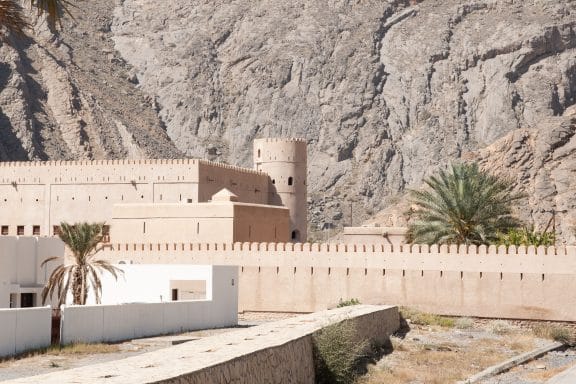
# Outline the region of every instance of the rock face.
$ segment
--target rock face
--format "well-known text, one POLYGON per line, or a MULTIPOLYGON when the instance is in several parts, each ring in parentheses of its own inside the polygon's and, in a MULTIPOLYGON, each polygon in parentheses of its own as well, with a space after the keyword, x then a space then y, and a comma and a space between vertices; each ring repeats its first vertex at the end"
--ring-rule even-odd
MULTIPOLYGON (((570 140, 557 139, 553 133, 571 126, 571 118, 565 112, 576 103, 576 2, 552 0, 424 0, 296 0, 288 2, 281 0, 208 0, 202 1, 102 0, 88 4, 56 42, 41 39, 14 50, 3 44, 4 67, 16 75, 3 76, 7 85, 0 94, 1 117, 13 128, 3 133, 1 158, 168 156, 185 155, 251 166, 251 141, 259 136, 305 136, 309 143, 310 228, 320 230, 360 221, 394 202, 407 187, 415 187, 436 168, 461 157, 476 157, 487 164, 517 151, 530 153, 532 161, 493 162, 523 175, 522 187, 534 193, 522 215, 539 223, 550 215, 543 212, 570 210, 576 197, 566 170, 560 175, 551 171, 574 161, 570 140), (531 139, 510 139, 522 133, 531 139), (554 164, 557 153, 566 153, 554 164)), ((568 214, 558 214, 558 224, 568 214)))
POLYGON ((114 0, 101 0, 91 3, 89 12, 84 13, 72 8, 75 18, 74 24, 67 24, 61 36, 55 36, 48 30, 44 20, 37 20, 29 39, 10 39, 0 43, 0 122, 2 126, 0 133, 0 160, 93 159, 120 158, 175 157, 180 154, 166 134, 154 109, 150 107, 151 101, 149 96, 136 89, 129 79, 130 67, 118 56, 109 37, 114 0))
MULTIPOLYGON (((177 147, 189 156, 205 156, 249 165, 251 140, 259 136, 306 136, 310 145, 311 223, 319 229, 350 221, 350 202, 356 220, 386 204, 388 198, 410 186, 415 186, 436 167, 487 146, 521 127, 529 133, 564 125, 563 117, 544 124, 550 116, 561 116, 576 100, 576 3, 552 0, 428 1, 418 2, 368 0, 364 1, 332 0, 203 1, 173 0, 162 5, 150 0, 125 0, 116 10, 113 28, 117 50, 137 71, 144 90, 158 97, 160 115, 177 147)), ((553 209, 539 206, 539 198, 533 197, 531 210, 553 209)), ((540 179, 539 188, 554 188, 545 177, 540 179)), ((532 163, 534 167, 545 167, 546 159, 532 163)), ((575 192, 567 192, 572 202, 575 192)), ((527 177, 536 177, 538 169, 527 177)))

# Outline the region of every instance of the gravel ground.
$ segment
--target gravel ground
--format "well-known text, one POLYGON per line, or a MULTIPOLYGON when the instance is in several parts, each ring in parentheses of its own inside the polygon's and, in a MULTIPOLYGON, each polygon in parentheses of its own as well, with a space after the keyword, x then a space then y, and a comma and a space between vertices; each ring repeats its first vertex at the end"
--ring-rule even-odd
POLYGON ((131 340, 117 344, 119 348, 119 352, 75 355, 61 355, 45 354, 13 360, 0 360, 0 381, 26 377, 89 365, 122 359, 167 347, 184 342, 191 341, 221 333, 234 331, 241 327, 248 327, 296 316, 298 314, 276 313, 245 313, 239 315, 239 323, 238 327, 205 330, 191 332, 175 335, 131 340))
POLYGON ((536 384, 545 383, 548 379, 573 366, 576 365, 576 350, 571 349, 561 351, 553 351, 538 359, 516 367, 507 372, 489 379, 482 381, 481 384, 536 384))

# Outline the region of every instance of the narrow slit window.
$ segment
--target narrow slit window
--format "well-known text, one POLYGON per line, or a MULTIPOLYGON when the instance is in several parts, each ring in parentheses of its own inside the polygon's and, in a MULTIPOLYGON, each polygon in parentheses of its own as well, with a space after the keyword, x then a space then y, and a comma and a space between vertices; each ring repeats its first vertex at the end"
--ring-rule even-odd
POLYGON ((288 177, 288 185, 291 186, 293 185, 293 177, 288 177))

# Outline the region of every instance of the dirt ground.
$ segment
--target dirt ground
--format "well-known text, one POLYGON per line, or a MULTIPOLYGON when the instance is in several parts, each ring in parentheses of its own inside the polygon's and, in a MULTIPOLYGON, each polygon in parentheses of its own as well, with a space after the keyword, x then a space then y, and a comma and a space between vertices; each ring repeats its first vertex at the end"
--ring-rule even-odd
MULTIPOLYGON (((415 322, 410 320, 408 315, 409 330, 404 334, 402 332, 392 337, 393 352, 385 356, 369 368, 367 375, 358 380, 358 384, 374 384, 378 383, 395 384, 451 384, 467 378, 491 366, 523 353, 548 344, 552 340, 541 337, 541 332, 534 332, 540 325, 534 323, 501 321, 503 320, 449 319, 431 315, 414 313, 415 322)), ((551 377, 576 363, 576 352, 570 349, 550 353, 539 359, 516 368, 507 373, 483 381, 482 384, 530 384, 543 383, 551 377)))

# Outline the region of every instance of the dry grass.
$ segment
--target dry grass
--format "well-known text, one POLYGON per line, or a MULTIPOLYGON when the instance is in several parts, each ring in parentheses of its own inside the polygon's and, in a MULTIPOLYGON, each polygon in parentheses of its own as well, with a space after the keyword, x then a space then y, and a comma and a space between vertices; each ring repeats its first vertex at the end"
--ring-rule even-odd
MULTIPOLYGON (((496 322, 486 327, 500 337, 495 338, 484 332, 480 332, 483 326, 468 318, 463 324, 466 331, 455 329, 459 327, 455 324, 454 331, 444 328, 425 326, 414 326, 404 339, 392 337, 393 353, 385 357, 375 366, 369 367, 368 374, 359 380, 357 384, 375 384, 379 383, 396 384, 420 383, 433 384, 451 384, 457 381, 462 380, 488 367, 501 362, 511 357, 535 348, 535 337, 524 333, 519 329, 506 322, 496 322)), ((418 319, 430 320, 431 325, 438 325, 435 317, 423 316, 418 315, 418 319)))
POLYGON ((455 326, 455 319, 451 317, 437 315, 423 312, 411 308, 401 307, 400 310, 401 314, 404 319, 409 319, 412 324, 430 326, 438 326, 446 328, 451 328, 455 326))
POLYGON ((105 344, 97 343, 93 344, 81 343, 75 343, 63 346, 55 346, 29 351, 16 356, 4 358, 0 358, 0 367, 5 366, 14 361, 39 356, 65 356, 86 355, 95 354, 112 353, 120 351, 119 345, 113 344, 105 344))
POLYGON ((572 329, 563 326, 550 324, 539 324, 532 327, 533 334, 538 337, 545 338, 565 343, 566 344, 574 344, 576 339, 576 335, 572 329))

